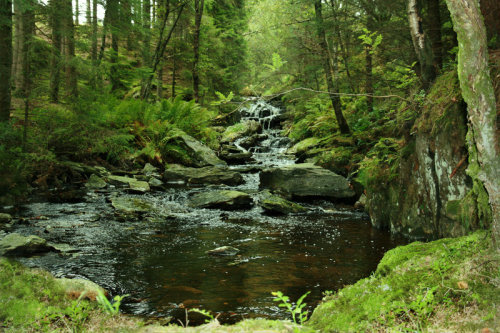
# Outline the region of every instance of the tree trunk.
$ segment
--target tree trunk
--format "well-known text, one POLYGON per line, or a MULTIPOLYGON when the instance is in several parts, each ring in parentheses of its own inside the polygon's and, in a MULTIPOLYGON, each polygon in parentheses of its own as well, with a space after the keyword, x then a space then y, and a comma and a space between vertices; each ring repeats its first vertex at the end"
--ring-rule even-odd
POLYGON ((52 32, 52 37, 51 35, 52 43, 51 68, 50 83, 50 98, 51 102, 56 103, 59 101, 60 72, 60 65, 62 38, 61 28, 62 22, 63 17, 61 17, 61 0, 50 0, 50 17, 52 32))
POLYGON ((341 103, 338 88, 333 82, 332 72, 333 70, 332 62, 327 42, 322 13, 322 5, 321 0, 315 0, 314 4, 317 28, 317 33, 322 54, 323 69, 324 69, 328 90, 339 128, 342 134, 350 134, 350 130, 341 110, 341 103))
MULTIPOLYGON (((80 16, 79 1, 77 0, 75 0, 75 13, 74 24, 75 26, 79 26, 79 14, 80 16)), ((73 19, 71 16, 72 21, 73 23, 73 19)))
POLYGON ((142 16, 143 24, 143 51, 142 49, 143 65, 145 67, 151 67, 151 50, 150 52, 151 44, 151 15, 150 13, 151 9, 151 5, 150 0, 143 0, 143 18, 142 16))
POLYGON ((160 67, 157 72, 157 100, 160 101, 163 97, 163 66, 160 66, 160 67))
POLYGON ((492 212, 492 230, 496 249, 500 252, 500 163, 497 127, 497 115, 495 95, 489 72, 486 30, 477 0, 446 0, 457 36, 459 44, 458 61, 458 74, 463 97, 468 107, 468 116, 471 123, 469 137, 469 165, 468 172, 472 177, 481 180, 488 194, 492 212))
POLYGON ((200 39, 201 23, 203 14, 204 4, 204 0, 195 0, 195 27, 193 39, 193 53, 194 53, 192 74, 193 76, 193 95, 195 102, 199 103, 199 83, 200 83, 198 66, 199 64, 199 53, 200 39))
POLYGON ((121 18, 122 24, 122 29, 127 33, 126 38, 126 49, 129 51, 133 50, 133 37, 132 30, 133 32, 132 25, 132 13, 131 0, 122 0, 121 2, 121 6, 123 14, 121 18))
POLYGON ((118 67, 119 38, 119 0, 107 0, 107 8, 109 15, 109 25, 111 29, 111 45, 112 51, 110 57, 110 74, 111 90, 114 91, 121 87, 121 83, 119 78, 118 67))
POLYGON ((0 3, 0 76, 2 79, 2 84, 0 84, 0 121, 8 121, 10 117, 11 95, 12 46, 12 2, 9 0, 2 0, 0 3))
POLYGON ((65 19, 64 32, 66 59, 66 85, 68 90, 67 92, 72 98, 76 98, 78 95, 77 78, 77 74, 76 67, 74 63, 75 59, 75 42, 73 18, 72 4, 71 0, 65 0, 65 19))
POLYGON ((432 49, 432 52, 434 59, 435 72, 438 73, 442 66, 442 51, 443 47, 441 31, 441 25, 442 25, 440 12, 439 5, 439 0, 427 0, 427 9, 428 13, 427 18, 429 29, 429 33, 428 33, 432 49))
POLYGON ((373 105, 374 101, 373 96, 374 91, 373 84, 373 68, 372 45, 365 45, 365 56, 366 64, 365 68, 366 72, 365 91, 367 95, 367 111, 371 114, 373 111, 373 105))
POLYGON ((172 73, 172 78, 171 97, 174 98, 175 98, 176 94, 176 72, 177 68, 176 55, 176 50, 175 45, 173 49, 173 53, 172 68, 173 66, 172 73))
POLYGON ((86 5, 87 3, 86 10, 86 24, 89 26, 91 26, 92 22, 92 7, 91 0, 86 0, 86 5))
POLYGON ((97 21, 97 0, 92 0, 92 33, 91 54, 91 58, 95 67, 97 60, 97 44, 98 36, 97 38, 98 31, 97 26, 98 28, 97 21))
POLYGON ((13 86, 16 90, 18 89, 22 89, 22 66, 21 62, 22 54, 22 38, 23 34, 22 17, 21 5, 19 0, 13 1, 14 9, 14 37, 13 35, 14 43, 13 54, 12 69, 11 74, 13 86))
POLYGON ((418 0, 408 0, 408 14, 410 31, 414 47, 420 66, 420 75, 422 83, 425 89, 427 89, 436 76, 436 72, 434 68, 432 50, 430 43, 423 29, 421 13, 418 3, 418 0))

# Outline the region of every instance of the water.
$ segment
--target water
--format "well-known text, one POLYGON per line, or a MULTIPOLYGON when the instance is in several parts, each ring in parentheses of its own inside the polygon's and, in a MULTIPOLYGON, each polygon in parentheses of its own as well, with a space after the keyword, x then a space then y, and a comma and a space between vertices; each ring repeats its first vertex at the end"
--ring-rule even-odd
MULTIPOLYGON (((306 299, 311 311, 326 290, 335 290, 369 275, 376 267, 384 252, 405 241, 391 237, 389 233, 372 228, 366 215, 349 207, 319 200, 302 203, 311 210, 305 214, 286 216, 266 216, 258 206, 246 211, 228 211, 188 208, 186 202, 192 193, 221 187, 200 188, 173 188, 140 196, 132 195, 149 201, 156 209, 154 213, 136 220, 121 221, 108 201, 114 193, 89 193, 83 203, 34 203, 27 205, 24 212, 25 222, 17 226, 15 231, 24 234, 37 234, 53 242, 68 243, 80 250, 76 254, 64 255, 54 253, 22 260, 28 265, 42 267, 61 277, 83 277, 98 283, 115 294, 130 294, 121 307, 125 312, 141 315, 185 319, 185 309, 202 308, 220 314, 219 320, 227 324, 251 317, 288 318, 288 314, 274 302, 270 293, 278 290, 295 300, 307 291, 312 292, 306 299), (237 247, 241 253, 232 257, 216 257, 207 255, 205 251, 227 245, 237 247)), ((284 154, 287 142, 279 137, 279 130, 271 128, 271 119, 263 132, 269 137, 254 148, 271 147, 268 151, 255 154, 254 166, 291 164, 294 160, 284 154)), ((247 183, 235 188, 256 194, 258 185, 258 173, 245 174, 247 183)), ((189 313, 190 324, 202 323, 203 319, 195 313, 189 313)), ((247 118, 255 117, 259 107, 246 114, 247 118)))

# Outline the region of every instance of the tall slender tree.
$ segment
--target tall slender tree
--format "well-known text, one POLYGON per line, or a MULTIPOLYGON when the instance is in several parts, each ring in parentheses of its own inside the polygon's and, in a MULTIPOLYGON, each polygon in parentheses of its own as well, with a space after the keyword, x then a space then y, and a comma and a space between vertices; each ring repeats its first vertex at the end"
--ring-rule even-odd
POLYGON ((335 115, 341 134, 349 134, 350 130, 346 120, 345 119, 341 109, 341 103, 339 95, 339 91, 337 83, 334 84, 332 73, 334 69, 332 64, 332 60, 328 46, 327 41, 323 17, 322 10, 322 0, 315 0, 314 4, 317 34, 321 51, 321 56, 328 90, 335 115))
POLYGON ((61 0, 50 0, 49 6, 50 10, 50 23, 52 31, 51 38, 52 42, 52 46, 50 84, 50 98, 51 102, 57 103, 59 100, 60 76, 61 57, 62 37, 62 29, 63 17, 61 14, 61 0))
POLYGON ((199 52, 200 44, 200 40, 201 24, 203 15, 204 5, 204 0, 194 0, 195 14, 195 25, 193 39, 193 54, 194 52, 193 61, 193 67, 192 71, 193 81, 193 96, 195 101, 199 102, 200 97, 199 90, 200 81, 199 74, 199 66, 200 50, 199 52))
POLYGON ((2 84, 0 84, 0 121, 8 121, 10 117, 11 95, 11 77, 12 55, 12 2, 9 0, 2 0, 0 3, 0 75, 2 78, 2 84))
POLYGON ((64 32, 65 49, 66 79, 66 85, 68 90, 68 94, 74 98, 78 96, 77 76, 77 72, 75 64, 75 36, 73 19, 72 10, 72 0, 64 0, 64 7, 65 12, 64 17, 64 32))

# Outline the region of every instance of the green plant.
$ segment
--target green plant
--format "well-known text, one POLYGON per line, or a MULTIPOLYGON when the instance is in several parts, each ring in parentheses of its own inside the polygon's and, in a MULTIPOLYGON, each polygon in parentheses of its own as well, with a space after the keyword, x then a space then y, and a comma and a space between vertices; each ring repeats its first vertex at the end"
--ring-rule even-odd
POLYGON ((110 314, 115 315, 119 314, 119 308, 121 304, 121 302, 125 297, 130 296, 127 294, 122 296, 118 295, 113 298, 113 303, 110 302, 107 298, 102 291, 98 291, 98 294, 96 298, 97 301, 104 311, 110 314))
POLYGON ((216 316, 215 318, 214 315, 210 313, 211 312, 203 309, 192 308, 194 309, 190 309, 189 312, 193 312, 201 314, 209 318, 210 319, 206 319, 205 322, 208 323, 212 321, 216 320, 216 316))
POLYGON ((287 309, 290 314, 292 315, 292 319, 294 323, 303 325, 302 324, 307 320, 308 314, 307 310, 303 310, 307 304, 303 302, 305 298, 311 292, 309 291, 307 292, 300 297, 295 304, 291 303, 289 297, 284 295, 279 291, 270 293, 276 297, 272 300, 276 302, 282 302, 277 306, 287 309))

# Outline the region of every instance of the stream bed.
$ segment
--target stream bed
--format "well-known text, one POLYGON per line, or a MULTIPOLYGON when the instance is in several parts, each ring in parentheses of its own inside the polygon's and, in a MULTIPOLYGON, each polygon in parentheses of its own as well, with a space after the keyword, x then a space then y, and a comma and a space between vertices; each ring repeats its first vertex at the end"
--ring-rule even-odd
MULTIPOLYGON (((215 185, 200 187, 170 186, 165 190, 140 195, 128 194, 117 188, 100 191, 89 191, 82 202, 70 203, 31 202, 24 207, 20 215, 24 222, 16 224, 14 231, 25 235, 36 234, 52 242, 69 244, 78 250, 74 253, 65 255, 54 253, 20 260, 28 266, 45 268, 58 277, 76 277, 89 279, 109 290, 111 294, 129 294, 121 308, 126 313, 155 317, 172 317, 174 321, 185 319, 187 308, 203 308, 219 315, 218 319, 223 323, 232 323, 246 318, 261 317, 276 319, 288 318, 288 313, 272 301, 271 291, 281 291, 295 300, 308 291, 312 292, 306 299, 310 311, 321 300, 323 292, 336 290, 371 274, 386 251, 406 241, 371 227, 367 214, 354 210, 351 206, 318 199, 300 203, 310 210, 306 213, 278 216, 267 215, 257 204, 252 209, 228 211, 190 208, 186 203, 192 194, 215 189, 236 189, 258 197, 259 187, 258 170, 244 175, 246 183, 238 186, 215 185), (155 213, 143 218, 125 219, 115 215, 108 198, 116 195, 139 198, 148 202, 155 208, 155 213), (207 255, 206 251, 223 246, 233 246, 241 251, 235 256, 218 257, 207 255)), ((252 149, 256 167, 283 165, 294 163, 293 157, 285 155, 288 142, 278 135, 280 131, 269 126, 263 128, 268 138, 252 149)), ((244 111, 246 117, 259 119, 277 116, 279 110, 263 102, 244 111)), ((190 323, 202 323, 203 319, 197 313, 189 313, 190 323)), ((253 165, 230 167, 235 170, 253 165)), ((262 124, 271 122, 263 119, 262 124)))

